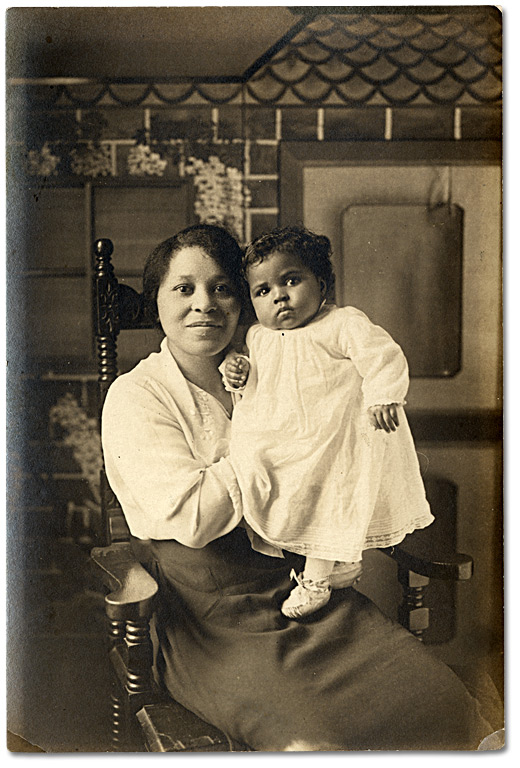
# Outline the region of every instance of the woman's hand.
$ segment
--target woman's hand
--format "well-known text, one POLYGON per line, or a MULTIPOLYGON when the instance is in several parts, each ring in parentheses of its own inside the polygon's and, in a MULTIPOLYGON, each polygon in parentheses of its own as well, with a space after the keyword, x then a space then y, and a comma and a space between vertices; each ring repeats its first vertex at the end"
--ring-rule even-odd
POLYGON ((376 430, 383 429, 388 433, 396 431, 399 424, 397 409, 397 403, 392 403, 392 404, 372 406, 368 408, 369 419, 376 430))
POLYGON ((249 373, 249 362, 245 356, 235 355, 230 357, 226 360, 225 369, 225 378, 232 387, 237 388, 242 388, 246 383, 249 373))

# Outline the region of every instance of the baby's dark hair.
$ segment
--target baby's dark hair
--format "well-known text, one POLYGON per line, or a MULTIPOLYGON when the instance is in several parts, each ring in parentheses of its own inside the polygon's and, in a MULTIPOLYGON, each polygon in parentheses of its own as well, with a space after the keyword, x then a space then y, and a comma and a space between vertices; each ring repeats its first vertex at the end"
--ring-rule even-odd
POLYGON ((331 297, 334 288, 335 277, 331 260, 332 252, 330 240, 326 236, 316 234, 301 226, 291 226, 293 227, 277 228, 253 240, 247 248, 243 260, 243 269, 245 275, 249 266, 261 263, 276 251, 290 254, 299 258, 306 267, 311 270, 318 280, 323 279, 326 285, 326 294, 331 297))

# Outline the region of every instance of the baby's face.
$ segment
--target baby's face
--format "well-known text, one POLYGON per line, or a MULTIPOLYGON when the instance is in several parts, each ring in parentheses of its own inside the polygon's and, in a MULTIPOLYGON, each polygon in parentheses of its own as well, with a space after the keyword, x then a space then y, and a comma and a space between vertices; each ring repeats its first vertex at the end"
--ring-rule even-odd
POLYGON ((318 312, 324 297, 326 287, 324 281, 319 281, 313 273, 296 256, 278 251, 274 251, 263 262, 250 266, 247 270, 247 278, 250 288, 251 299, 259 322, 265 327, 276 330, 292 329, 306 325, 318 312))

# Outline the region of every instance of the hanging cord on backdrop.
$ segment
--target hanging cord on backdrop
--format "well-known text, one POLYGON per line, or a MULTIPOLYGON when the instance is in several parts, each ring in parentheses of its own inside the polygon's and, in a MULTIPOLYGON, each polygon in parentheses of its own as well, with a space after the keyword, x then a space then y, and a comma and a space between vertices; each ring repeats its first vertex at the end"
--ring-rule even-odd
POLYGON ((453 203, 452 198, 452 168, 449 166, 443 166, 434 169, 435 176, 430 186, 428 204, 429 209, 432 210, 442 205, 447 205, 451 216, 453 203))

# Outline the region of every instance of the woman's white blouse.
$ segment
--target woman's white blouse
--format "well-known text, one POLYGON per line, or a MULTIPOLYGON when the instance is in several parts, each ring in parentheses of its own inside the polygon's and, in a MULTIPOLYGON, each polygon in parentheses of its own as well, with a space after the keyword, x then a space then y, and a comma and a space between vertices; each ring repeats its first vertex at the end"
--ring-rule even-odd
POLYGON ((199 548, 234 529, 242 518, 241 498, 234 472, 227 458, 230 434, 230 419, 223 406, 211 395, 186 381, 163 339, 160 352, 151 354, 128 373, 121 375, 110 387, 104 405, 102 419, 102 441, 106 472, 110 484, 122 507, 132 535, 142 539, 174 539, 189 547, 199 548))

